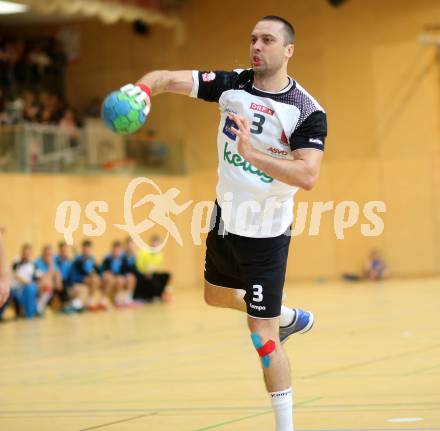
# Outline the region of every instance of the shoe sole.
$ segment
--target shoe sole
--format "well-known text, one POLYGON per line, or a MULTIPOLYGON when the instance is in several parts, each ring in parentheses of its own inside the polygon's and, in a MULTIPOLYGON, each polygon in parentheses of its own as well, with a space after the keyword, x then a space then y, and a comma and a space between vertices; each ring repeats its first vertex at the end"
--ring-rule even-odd
POLYGON ((282 341, 281 340, 281 344, 283 344, 293 335, 297 334, 301 334, 305 333, 309 331, 313 328, 314 324, 314 314, 311 312, 309 312, 310 316, 310 318, 309 322, 304 328, 299 331, 294 332, 289 335, 282 341))

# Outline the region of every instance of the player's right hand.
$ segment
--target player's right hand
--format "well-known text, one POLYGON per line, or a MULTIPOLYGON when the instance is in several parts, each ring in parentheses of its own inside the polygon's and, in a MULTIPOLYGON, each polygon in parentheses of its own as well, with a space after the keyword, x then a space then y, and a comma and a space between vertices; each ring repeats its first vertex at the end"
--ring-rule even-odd
POLYGON ((149 113, 151 108, 151 102, 150 97, 139 85, 127 84, 120 88, 120 91, 124 93, 130 97, 134 97, 137 103, 145 102, 145 107, 143 111, 146 117, 149 113))

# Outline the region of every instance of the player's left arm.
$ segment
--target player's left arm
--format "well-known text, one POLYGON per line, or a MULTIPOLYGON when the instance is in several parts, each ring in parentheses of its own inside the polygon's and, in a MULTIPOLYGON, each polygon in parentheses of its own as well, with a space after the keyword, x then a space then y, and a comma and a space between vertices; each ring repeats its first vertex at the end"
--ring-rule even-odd
POLYGON ((273 178, 286 184, 293 186, 299 187, 305 190, 311 190, 315 185, 319 176, 321 162, 323 155, 323 151, 315 149, 301 149, 293 152, 294 158, 293 160, 278 159, 269 155, 267 155, 257 150, 253 150, 251 155, 246 156, 242 155, 246 159, 254 166, 273 178))
POLYGON ((238 129, 232 128, 238 138, 237 148, 240 155, 255 167, 262 171, 273 178, 286 184, 307 190, 311 190, 315 185, 318 180, 323 153, 322 149, 313 147, 293 149, 294 160, 279 159, 263 153, 252 146, 250 142, 250 123, 246 118, 231 113, 230 117, 237 125, 238 129))

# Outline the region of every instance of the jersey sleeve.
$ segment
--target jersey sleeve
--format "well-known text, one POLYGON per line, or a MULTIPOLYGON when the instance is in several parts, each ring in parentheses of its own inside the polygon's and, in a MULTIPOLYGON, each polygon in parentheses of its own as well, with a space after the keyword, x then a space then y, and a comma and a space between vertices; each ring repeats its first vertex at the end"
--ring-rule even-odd
POLYGON ((211 102, 218 102, 223 92, 234 88, 239 78, 239 73, 235 71, 231 72, 221 71, 193 71, 193 86, 190 95, 191 97, 198 98, 211 102))
POLYGON ((300 149, 305 149, 312 148, 324 151, 324 142, 327 135, 327 121, 325 112, 321 111, 315 111, 306 118, 293 133, 290 138, 290 146, 292 151, 300 149))

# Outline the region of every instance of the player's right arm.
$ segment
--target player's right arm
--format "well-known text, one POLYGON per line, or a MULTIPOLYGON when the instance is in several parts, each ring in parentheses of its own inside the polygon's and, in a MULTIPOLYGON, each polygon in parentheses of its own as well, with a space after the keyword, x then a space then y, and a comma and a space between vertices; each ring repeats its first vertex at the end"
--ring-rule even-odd
POLYGON ((132 84, 128 84, 122 87, 121 91, 126 94, 135 98, 139 102, 145 102, 144 114, 148 116, 151 106, 151 97, 163 93, 173 93, 186 95, 190 95, 193 87, 193 80, 192 71, 171 71, 163 70, 150 72, 145 75, 134 85, 132 84))
POLYGON ((145 116, 149 112, 151 104, 150 97, 163 93, 170 93, 181 94, 199 98, 211 102, 218 102, 221 95, 224 91, 233 88, 239 77, 240 73, 237 71, 230 72, 218 71, 214 72, 192 71, 168 71, 155 71, 148 73, 141 78, 135 85, 129 84, 121 88, 121 91, 131 96, 135 97, 138 102, 145 101, 147 106, 144 110, 145 116))
POLYGON ((192 71, 168 71, 165 70, 161 71, 155 71, 145 74, 138 82, 138 84, 142 84, 148 87, 151 91, 151 97, 162 93, 173 93, 177 94, 190 95, 193 87, 193 78, 192 71))

